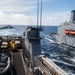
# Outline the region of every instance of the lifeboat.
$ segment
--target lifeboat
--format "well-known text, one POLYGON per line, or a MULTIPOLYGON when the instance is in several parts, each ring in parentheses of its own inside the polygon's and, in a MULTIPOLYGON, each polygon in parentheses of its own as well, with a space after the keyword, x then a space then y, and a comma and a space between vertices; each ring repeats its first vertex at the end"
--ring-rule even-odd
POLYGON ((64 30, 65 35, 66 34, 69 34, 69 30, 64 30))
POLYGON ((66 34, 75 35, 75 30, 64 30, 65 35, 66 34))
POLYGON ((70 34, 75 35, 75 31, 71 30, 70 29, 70 34))

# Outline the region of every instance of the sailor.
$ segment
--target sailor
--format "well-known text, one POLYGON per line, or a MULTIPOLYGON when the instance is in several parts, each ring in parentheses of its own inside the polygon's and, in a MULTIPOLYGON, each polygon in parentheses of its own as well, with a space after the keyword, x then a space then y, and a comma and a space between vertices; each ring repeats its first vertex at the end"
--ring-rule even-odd
POLYGON ((16 46, 16 44, 14 40, 12 40, 9 42, 9 46, 11 50, 12 51, 17 51, 16 46))
POLYGON ((13 40, 12 41, 11 40, 9 44, 10 44, 11 51, 12 49, 12 52, 15 48, 15 41, 13 40))

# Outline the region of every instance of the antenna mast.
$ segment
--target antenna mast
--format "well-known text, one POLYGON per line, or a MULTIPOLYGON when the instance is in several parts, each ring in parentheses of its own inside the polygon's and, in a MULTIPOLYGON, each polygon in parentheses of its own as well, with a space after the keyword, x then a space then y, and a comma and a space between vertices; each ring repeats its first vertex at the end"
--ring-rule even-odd
POLYGON ((37 29, 39 25, 39 0, 38 0, 37 5, 37 29))
POLYGON ((41 29, 42 21, 42 0, 41 1, 40 12, 40 27, 41 29))
POLYGON ((42 0, 39 1, 39 0, 37 2, 37 29, 40 23, 40 27, 41 29, 42 21, 42 0))

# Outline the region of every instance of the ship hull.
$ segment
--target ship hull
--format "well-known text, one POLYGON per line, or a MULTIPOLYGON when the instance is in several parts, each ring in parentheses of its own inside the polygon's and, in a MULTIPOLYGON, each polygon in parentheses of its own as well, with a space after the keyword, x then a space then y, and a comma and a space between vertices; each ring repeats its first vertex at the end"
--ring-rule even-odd
POLYGON ((72 10, 70 20, 69 22, 65 22, 58 27, 58 35, 55 36, 56 40, 62 43, 69 45, 73 47, 75 47, 75 10, 72 10))
POLYGON ((62 43, 70 46, 75 47, 75 38, 73 37, 64 36, 56 35, 56 40, 60 43, 62 43))
POLYGON ((59 26, 58 29, 58 34, 55 35, 55 39, 60 43, 63 43, 70 46, 75 47, 75 35, 65 34, 64 31, 65 29, 70 30, 70 29, 75 30, 75 25, 62 25, 64 26, 59 26))

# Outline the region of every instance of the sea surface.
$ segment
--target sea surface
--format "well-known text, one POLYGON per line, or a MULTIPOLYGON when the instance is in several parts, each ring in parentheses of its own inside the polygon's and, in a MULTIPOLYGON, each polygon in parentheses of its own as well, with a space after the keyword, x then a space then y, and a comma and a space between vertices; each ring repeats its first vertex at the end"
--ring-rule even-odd
MULTIPOLYGON (((57 33, 58 26, 43 26, 43 30, 45 30, 41 32, 41 37, 43 37, 43 39, 41 41, 41 49, 43 50, 40 52, 48 57, 55 63, 65 71, 69 74, 67 75, 75 75, 75 49, 71 47, 61 44, 59 44, 55 42, 54 41, 52 38, 51 36, 50 38, 50 33, 57 33)), ((16 26, 13 25, 14 28, 10 29, 0 29, 0 36, 23 36, 23 34, 27 26, 20 26, 16 25, 16 26)))

